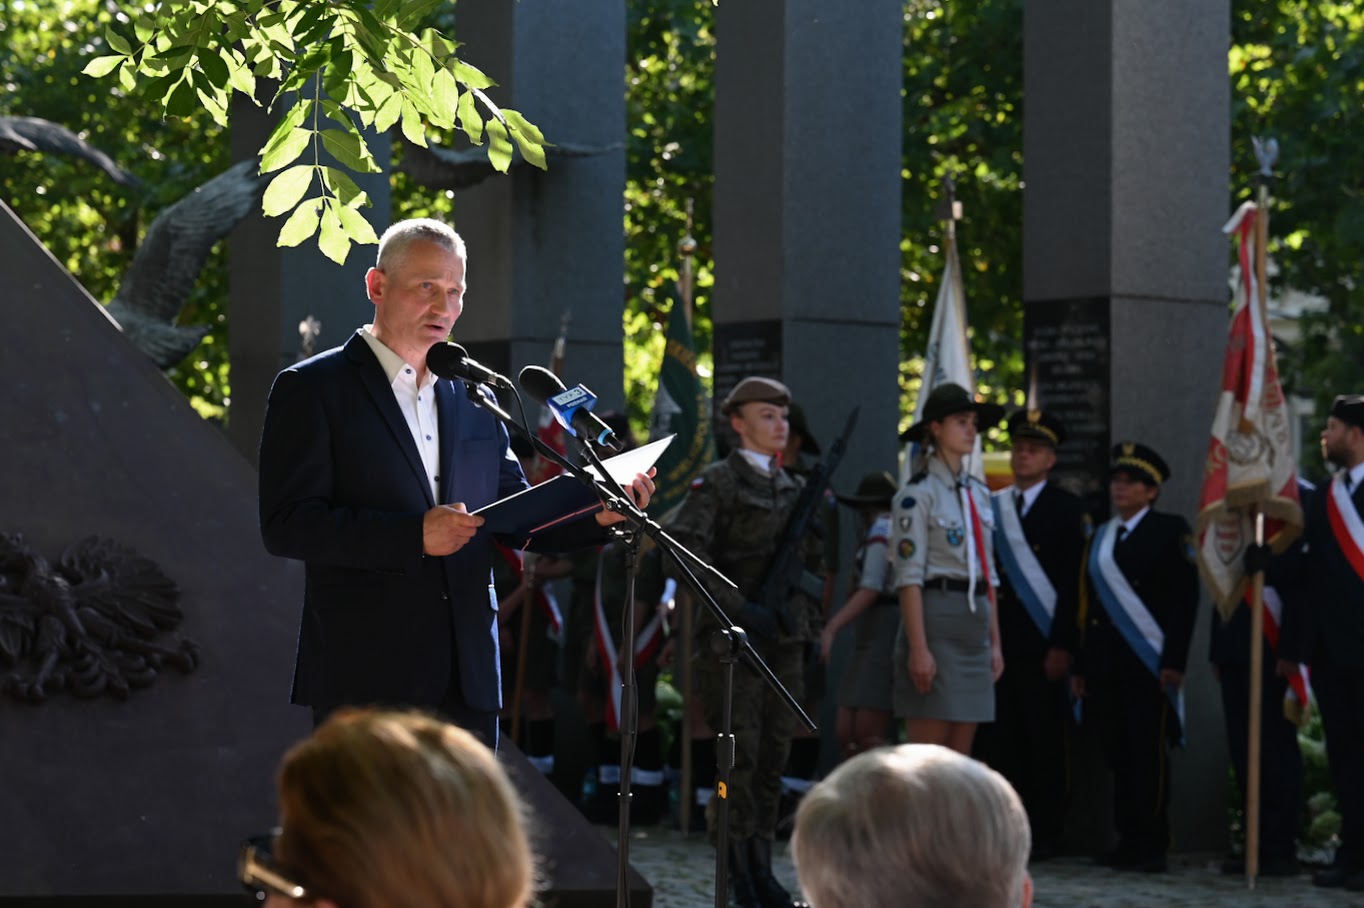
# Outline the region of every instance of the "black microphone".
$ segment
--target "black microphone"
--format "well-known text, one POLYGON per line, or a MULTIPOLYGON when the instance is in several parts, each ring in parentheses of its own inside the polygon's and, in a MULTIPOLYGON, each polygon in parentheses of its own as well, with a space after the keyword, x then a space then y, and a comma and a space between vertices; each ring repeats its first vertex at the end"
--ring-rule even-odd
POLYGON ((442 341, 430 346, 426 358, 427 368, 439 377, 468 382, 511 387, 510 380, 469 357, 466 349, 460 344, 442 341))
POLYGON ((562 381, 551 371, 540 366, 533 365, 523 368, 519 375, 520 384, 532 398, 548 407, 558 422, 572 435, 592 440, 601 446, 617 452, 622 448, 622 444, 609 425, 590 412, 597 399, 590 390, 580 384, 571 389, 566 389, 562 381))

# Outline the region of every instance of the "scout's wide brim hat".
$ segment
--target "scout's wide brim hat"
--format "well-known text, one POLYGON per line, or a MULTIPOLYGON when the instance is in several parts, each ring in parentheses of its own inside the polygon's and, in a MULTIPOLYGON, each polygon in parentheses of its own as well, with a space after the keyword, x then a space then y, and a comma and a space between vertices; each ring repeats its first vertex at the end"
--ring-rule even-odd
POLYGON ((952 383, 945 383, 932 389, 925 404, 921 419, 900 434, 900 441, 921 442, 927 437, 929 424, 960 412, 973 411, 977 414, 979 430, 983 430, 998 423, 1003 418, 1004 408, 996 404, 976 401, 964 387, 952 383))
POLYGON ((850 507, 862 507, 875 505, 889 507, 898 489, 896 482, 887 471, 877 471, 866 474, 860 481, 855 492, 851 494, 835 496, 841 503, 850 507))
POLYGON ((788 407, 788 420, 790 432, 794 434, 799 434, 801 441, 800 451, 818 457, 821 453, 821 448, 810 430, 802 407, 797 402, 791 402, 788 407))
POLYGON ((1153 449, 1143 444, 1134 442, 1121 442, 1112 448, 1109 469, 1110 478, 1114 473, 1125 472, 1152 486, 1159 486, 1169 479, 1170 469, 1165 460, 1153 449))
POLYGON ((791 397, 788 387, 776 380, 759 376, 751 376, 739 382, 724 399, 721 405, 722 415, 729 416, 742 404, 753 402, 765 402, 787 407, 790 403, 791 397))
POLYGON ((1057 449, 1065 441, 1066 433, 1063 425, 1058 418, 1048 412, 1038 409, 1023 409, 1012 414, 1007 421, 1007 430, 1012 440, 1027 439, 1041 442, 1057 449))

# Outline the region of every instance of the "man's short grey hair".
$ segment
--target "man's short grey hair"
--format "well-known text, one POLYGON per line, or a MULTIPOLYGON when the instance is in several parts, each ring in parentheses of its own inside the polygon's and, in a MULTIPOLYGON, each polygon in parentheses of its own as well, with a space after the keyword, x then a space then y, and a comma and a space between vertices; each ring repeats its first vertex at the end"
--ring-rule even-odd
POLYGON ((412 243, 418 241, 432 242, 454 254, 462 260, 466 259, 466 248, 463 240, 457 232, 447 224, 431 218, 416 218, 396 222, 387 229, 380 238, 377 255, 376 266, 379 270, 389 270, 396 266, 412 243))
POLYGON ((983 764, 941 746, 921 744, 869 750, 845 762, 804 796, 797 813, 792 849, 800 885, 814 908, 958 908, 1018 908, 1022 903, 1031 841, 1028 819, 1018 796, 1003 777, 983 764))

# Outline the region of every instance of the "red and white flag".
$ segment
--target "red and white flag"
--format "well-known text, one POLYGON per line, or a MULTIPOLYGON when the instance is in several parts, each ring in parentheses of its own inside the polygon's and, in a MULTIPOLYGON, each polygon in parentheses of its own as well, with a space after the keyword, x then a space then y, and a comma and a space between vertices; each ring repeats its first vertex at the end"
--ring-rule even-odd
POLYGON ((1248 581, 1243 564, 1246 548, 1254 543, 1254 511, 1265 514, 1265 542, 1279 553, 1300 534, 1303 522, 1290 431, 1290 415, 1281 386, 1256 274, 1257 219, 1263 215, 1254 202, 1246 202, 1222 229, 1237 236, 1240 264, 1221 385, 1208 448, 1197 526, 1200 570, 1223 617, 1228 618, 1242 600, 1248 581))

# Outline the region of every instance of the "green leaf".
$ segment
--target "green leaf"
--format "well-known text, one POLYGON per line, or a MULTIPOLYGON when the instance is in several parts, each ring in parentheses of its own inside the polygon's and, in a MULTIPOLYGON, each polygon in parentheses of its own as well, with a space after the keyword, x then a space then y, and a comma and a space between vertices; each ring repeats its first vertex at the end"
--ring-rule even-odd
POLYGON ((135 66, 132 59, 128 58, 118 70, 118 77, 121 87, 127 92, 131 93, 136 89, 137 81, 137 75, 135 66))
POLYGON ((265 174, 279 169, 295 161, 312 141, 314 134, 312 130, 296 127, 283 134, 277 142, 273 136, 271 142, 261 152, 260 173, 265 174))
POLYGON ((350 238, 339 217, 329 204, 323 211, 321 221, 318 248, 325 255, 338 264, 344 264, 350 248, 350 238))
POLYGON ((489 140, 488 153, 489 160, 493 167, 500 172, 506 173, 510 167, 513 151, 513 146, 509 139, 507 130, 501 121, 494 118, 487 121, 486 128, 489 140))
POLYGON ((416 49, 413 53, 411 76, 414 83, 411 87, 413 95, 427 101, 429 105, 432 95, 432 85, 435 73, 434 64, 429 54, 424 49, 416 49))
POLYGON ((322 172, 324 184, 335 195, 342 205, 349 207, 358 207, 371 204, 368 196, 345 171, 337 168, 322 166, 322 172))
POLYGON ((83 74, 96 78, 101 78, 106 76, 126 60, 124 56, 111 55, 97 57, 90 61, 82 71, 83 74))
POLYGON ((511 135, 525 160, 541 170, 547 170, 547 165, 544 148, 542 144, 530 141, 518 131, 513 131, 511 135))
POLYGON ((545 139, 541 131, 533 124, 526 120, 520 112, 504 107, 501 112, 509 128, 517 133, 519 133, 532 143, 543 146, 545 143, 545 139))
POLYGON ((377 173, 381 170, 360 135, 351 127, 350 131, 331 129, 321 131, 321 136, 324 147, 344 166, 359 172, 377 173))
POLYGON ((224 49, 223 53, 225 61, 229 68, 229 80, 231 87, 254 100, 255 90, 255 78, 244 62, 229 55, 228 50, 224 49))
POLYGON ((397 93, 391 93, 381 105, 374 118, 373 127, 377 132, 385 133, 397 122, 402 112, 402 96, 397 93))
POLYGON ((275 176, 265 190, 262 202, 262 210, 267 216, 274 217, 292 209, 303 197, 312 181, 314 169, 313 165, 296 165, 275 176))
POLYGON ((469 91, 461 94, 458 104, 458 114, 460 125, 474 145, 482 145, 482 139, 483 121, 477 109, 473 92, 469 91))
POLYGON ((220 56, 212 51, 206 51, 196 55, 201 71, 216 88, 228 88, 230 80, 229 69, 220 56))
POLYGON ((404 136, 407 140, 422 147, 427 147, 424 131, 424 127, 419 113, 410 100, 404 97, 402 103, 401 129, 404 136))
POLYGON ((353 129, 354 125, 347 111, 335 101, 325 97, 319 103, 323 114, 344 128, 353 129))
POLYGON ((496 83, 474 66, 458 59, 453 59, 449 64, 456 79, 467 87, 473 89, 484 89, 495 86, 496 83))
POLYGON ((105 34, 105 40, 109 47, 117 53, 126 56, 132 55, 132 49, 128 41, 118 34, 110 27, 106 27, 105 34))
POLYGON ((453 127, 456 118, 460 93, 454 75, 447 69, 441 69, 436 73, 433 81, 432 98, 433 112, 431 118, 431 123, 439 128, 446 129, 453 127))
POLYGON ((286 247, 295 247, 316 233, 319 225, 321 208, 323 201, 320 197, 302 201, 282 226, 277 239, 277 246, 286 247))
POLYGON ((364 216, 354 208, 348 207, 342 207, 336 211, 340 220, 347 233, 355 243, 364 244, 374 244, 378 242, 378 237, 373 228, 364 216))
POLYGON ((144 44, 149 41, 155 32, 155 21, 148 15, 143 13, 138 15, 134 22, 134 32, 137 39, 144 44))
POLYGON ((197 105, 197 93, 186 71, 172 89, 163 99, 164 108, 167 116, 189 117, 195 112, 197 105))

